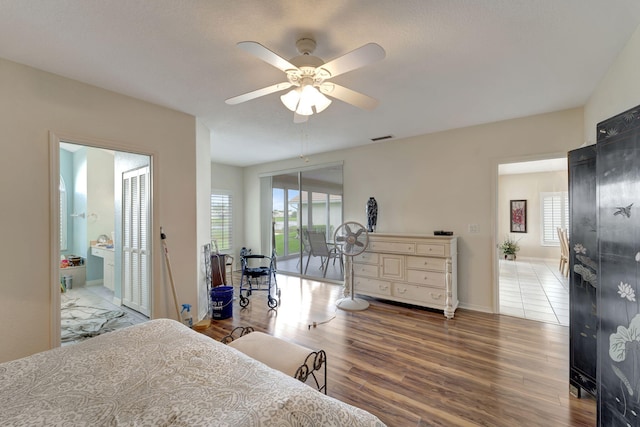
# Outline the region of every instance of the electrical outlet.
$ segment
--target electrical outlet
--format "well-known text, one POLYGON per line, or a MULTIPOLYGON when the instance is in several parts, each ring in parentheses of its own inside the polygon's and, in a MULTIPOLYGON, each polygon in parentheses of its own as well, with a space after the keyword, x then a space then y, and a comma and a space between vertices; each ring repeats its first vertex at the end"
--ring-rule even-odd
POLYGON ((468 227, 468 232, 474 234, 479 233, 479 229, 478 224, 469 224, 468 227))

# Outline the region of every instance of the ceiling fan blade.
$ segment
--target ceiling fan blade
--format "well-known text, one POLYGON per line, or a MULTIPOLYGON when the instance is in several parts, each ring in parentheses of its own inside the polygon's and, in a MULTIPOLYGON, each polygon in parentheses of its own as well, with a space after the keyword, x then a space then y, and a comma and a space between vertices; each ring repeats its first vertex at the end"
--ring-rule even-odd
POLYGON ((303 115, 298 114, 294 112, 294 123, 304 123, 308 121, 309 116, 303 115))
POLYGON ((263 96, 279 91, 284 90, 292 86, 291 82, 284 82, 250 92, 227 99, 225 103, 230 105, 234 105, 257 98, 263 96))
POLYGON ((328 62, 318 67, 318 69, 327 71, 330 75, 330 77, 334 77, 375 62, 381 60, 385 57, 385 52, 382 47, 375 43, 369 43, 328 62))
POLYGON ((273 66, 285 72, 289 70, 297 70, 297 67, 259 43, 252 41, 244 41, 237 43, 237 46, 273 66))
POLYGON ((371 111, 376 108, 379 102, 373 98, 363 94, 333 83, 326 82, 319 86, 320 92, 360 108, 371 111))

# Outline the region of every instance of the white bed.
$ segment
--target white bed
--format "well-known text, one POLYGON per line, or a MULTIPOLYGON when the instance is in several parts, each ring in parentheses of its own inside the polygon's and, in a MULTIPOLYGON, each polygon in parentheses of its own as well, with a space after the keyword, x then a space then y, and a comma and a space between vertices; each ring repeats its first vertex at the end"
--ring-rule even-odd
POLYGON ((379 419, 367 412, 327 396, 298 381, 206 336, 193 331, 174 320, 159 319, 99 336, 75 345, 51 350, 13 361, 0 364, 0 418, 3 426, 24 425, 139 425, 220 426, 384 426, 379 419))

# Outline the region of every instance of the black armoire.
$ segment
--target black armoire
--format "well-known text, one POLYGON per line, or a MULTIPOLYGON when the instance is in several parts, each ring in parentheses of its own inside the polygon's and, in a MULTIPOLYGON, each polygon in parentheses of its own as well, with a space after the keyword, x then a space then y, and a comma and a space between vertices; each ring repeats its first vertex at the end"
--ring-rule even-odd
POLYGON ((597 124, 597 142, 595 146, 569 152, 569 185, 571 209, 570 262, 571 270, 570 289, 571 295, 570 322, 570 383, 573 391, 586 390, 597 395, 598 426, 640 426, 640 197, 640 106, 597 124), (592 331, 597 338, 594 352, 592 331), (595 169, 595 181, 589 171, 595 169), (594 214, 596 222, 595 233, 593 225, 594 214), (595 385, 593 376, 595 363, 595 385))
POLYGON ((570 391, 575 396, 582 397, 583 390, 596 396, 597 336, 597 272, 598 268, 597 231, 596 169, 596 146, 592 145, 569 152, 568 157, 570 228, 569 232, 570 240, 569 272, 570 302, 570 391))
POLYGON ((598 282, 598 316, 599 320, 598 341, 597 392, 598 404, 598 426, 640 426, 640 293, 639 278, 640 266, 640 107, 636 107, 598 124, 597 131, 596 181, 597 185, 599 267, 598 282))

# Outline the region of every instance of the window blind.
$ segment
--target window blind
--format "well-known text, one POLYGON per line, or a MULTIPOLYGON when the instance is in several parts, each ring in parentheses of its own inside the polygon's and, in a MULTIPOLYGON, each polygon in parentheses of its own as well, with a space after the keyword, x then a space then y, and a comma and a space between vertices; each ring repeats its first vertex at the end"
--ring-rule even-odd
POLYGON ((227 251, 232 249, 232 196, 229 194, 221 194, 213 193, 211 196, 211 237, 212 241, 216 241, 219 250, 227 251))
POLYGON ((569 215, 568 192, 550 192, 548 193, 542 193, 540 198, 542 211, 541 217, 542 217, 541 237, 542 245, 551 246, 559 246, 560 243, 557 232, 557 228, 562 228, 569 229, 569 215))

